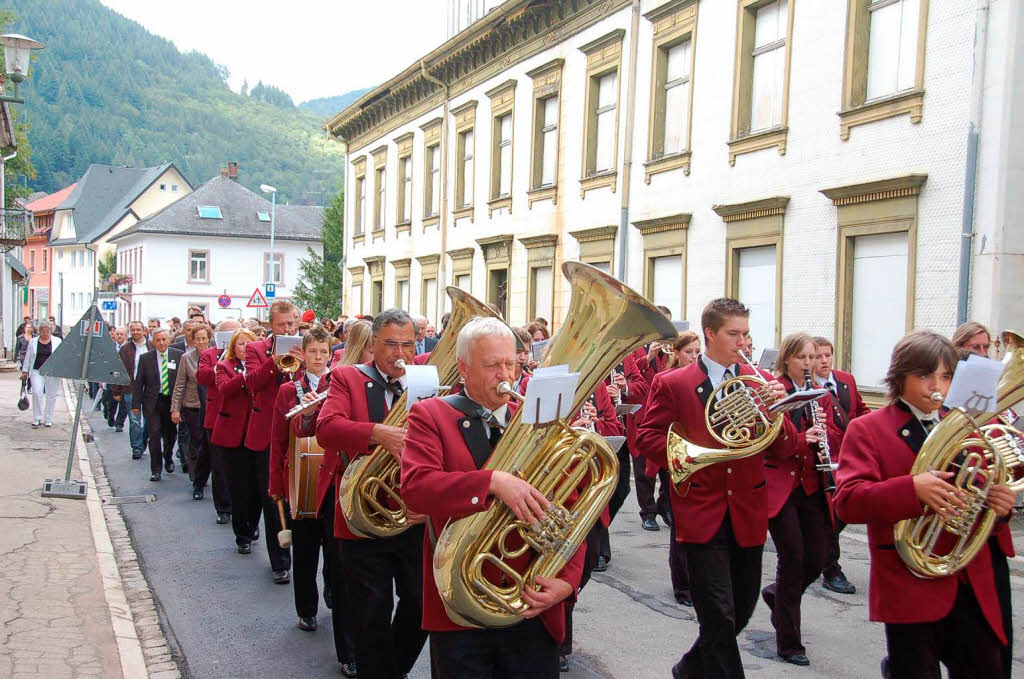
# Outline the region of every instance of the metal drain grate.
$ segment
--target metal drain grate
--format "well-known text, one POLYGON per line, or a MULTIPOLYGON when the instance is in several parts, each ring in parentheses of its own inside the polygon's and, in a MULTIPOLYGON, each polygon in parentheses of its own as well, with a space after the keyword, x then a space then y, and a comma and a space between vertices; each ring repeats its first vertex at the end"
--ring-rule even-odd
POLYGON ((157 498, 154 494, 147 494, 145 495, 112 497, 103 499, 103 503, 114 504, 147 503, 156 502, 157 498))

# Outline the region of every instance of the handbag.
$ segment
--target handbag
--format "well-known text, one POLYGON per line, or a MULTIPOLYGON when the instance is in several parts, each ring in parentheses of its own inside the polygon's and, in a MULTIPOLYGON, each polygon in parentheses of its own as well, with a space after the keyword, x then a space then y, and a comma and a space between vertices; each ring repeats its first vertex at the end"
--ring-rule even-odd
POLYGON ((27 387, 26 382, 23 378, 21 388, 20 397, 18 401, 17 406, 19 410, 23 411, 27 410, 30 406, 29 401, 27 394, 27 387))

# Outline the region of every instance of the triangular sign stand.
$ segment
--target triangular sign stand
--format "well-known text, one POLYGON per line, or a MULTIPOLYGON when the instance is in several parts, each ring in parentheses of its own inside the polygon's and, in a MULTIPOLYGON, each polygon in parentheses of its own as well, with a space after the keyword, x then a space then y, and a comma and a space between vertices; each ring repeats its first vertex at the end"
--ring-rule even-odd
POLYGON ((45 479, 42 496, 85 499, 87 491, 87 482, 70 479, 83 402, 89 381, 126 385, 131 384, 114 346, 106 331, 106 324, 102 319, 96 305, 92 304, 80 321, 74 326, 61 344, 39 370, 42 376, 66 378, 79 381, 75 413, 64 479, 45 479))

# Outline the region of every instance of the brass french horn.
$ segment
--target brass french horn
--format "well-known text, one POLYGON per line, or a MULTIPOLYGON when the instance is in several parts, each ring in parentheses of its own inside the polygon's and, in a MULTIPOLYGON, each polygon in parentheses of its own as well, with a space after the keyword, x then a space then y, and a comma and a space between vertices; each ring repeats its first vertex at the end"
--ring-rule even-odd
MULTIPOLYGON (((590 432, 573 430, 561 421, 543 425, 525 425, 518 410, 484 468, 517 474, 549 498, 551 505, 543 520, 534 525, 523 524, 502 502, 495 502, 487 510, 450 522, 439 535, 434 552, 433 575, 448 616, 459 625, 490 628, 505 627, 519 622, 528 606, 522 597, 523 587, 535 587, 536 577, 555 577, 574 554, 609 501, 618 479, 618 458, 601 436, 590 432), (485 569, 502 573, 502 584, 484 575, 485 569)), ((565 262, 561 268, 573 291, 565 324, 548 346, 544 366, 565 364, 580 376, 570 411, 575 413, 616 365, 636 347, 653 340, 670 340, 678 335, 673 325, 648 301, 609 275, 580 262, 565 262)))

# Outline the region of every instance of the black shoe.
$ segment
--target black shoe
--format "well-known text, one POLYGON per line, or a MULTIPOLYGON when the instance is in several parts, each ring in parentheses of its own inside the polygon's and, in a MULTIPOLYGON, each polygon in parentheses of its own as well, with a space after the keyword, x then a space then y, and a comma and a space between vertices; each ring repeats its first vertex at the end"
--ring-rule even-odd
POLYGON ((107 424, 108 424, 108 428, 112 428, 115 426, 114 422, 110 421, 108 421, 107 424))
POLYGON ((569 664, 567 656, 561 655, 559 659, 559 672, 569 672, 569 664))
POLYGON ((842 594, 852 594, 856 593, 856 587, 850 583, 842 572, 831 578, 824 578, 822 583, 825 588, 831 591, 842 594))
POLYGON ((251 546, 249 542, 244 542, 237 545, 238 553, 247 555, 251 553, 251 546))
POLYGON ((182 473, 187 474, 188 472, 188 465, 186 462, 182 462, 181 465, 182 473))
POLYGON ((670 528, 674 527, 674 523, 671 514, 667 513, 660 513, 659 515, 666 526, 670 528))
POLYGON ((323 597, 325 605, 328 609, 333 609, 334 600, 333 599, 333 592, 330 586, 325 586, 323 597))
POLYGON ((199 488, 194 488, 192 496, 194 501, 199 501, 203 500, 204 496, 204 492, 202 487, 197 487, 199 488))
POLYGON ((258 526, 254 531, 252 535, 252 541, 258 541, 260 537, 260 530, 258 526))
POLYGON ((683 675, 682 666, 682 660, 680 660, 671 668, 671 672, 673 679, 682 679, 683 675))
POLYGON ((607 570, 609 561, 603 556, 599 556, 595 565, 593 569, 594 572, 603 572, 607 570))
POLYGON ((659 531, 660 528, 655 518, 651 517, 643 518, 642 524, 642 528, 647 531, 659 531))
POLYGON ((288 584, 290 581, 290 576, 287 570, 274 571, 273 583, 278 584, 288 584))
POLYGON ((169 473, 173 473, 175 469, 175 466, 173 461, 169 461, 165 463, 165 470, 169 473))
POLYGON ((142 455, 142 451, 133 451, 132 454, 132 458, 133 460, 137 460, 141 459, 142 455))
POLYGON ((810 662, 806 655, 801 653, 785 656, 781 656, 784 662, 798 666, 809 666, 810 662))
POLYGON ((316 631, 318 628, 318 624, 315 617, 301 617, 297 623, 297 627, 301 630, 309 632, 316 631))
POLYGON ((230 514, 226 513, 218 513, 217 516, 216 523, 219 525, 224 525, 230 523, 231 519, 230 514))
POLYGON ((115 426, 115 433, 122 433, 123 431, 123 426, 115 426))
POLYGON ((151 474, 150 479, 151 482, 157 482, 161 481, 161 474, 160 472, 156 472, 151 474))
POLYGON ((349 679, 353 679, 357 677, 357 669, 356 662, 354 661, 342 662, 340 664, 340 671, 342 675, 349 679))
POLYGON ((679 594, 674 597, 678 604, 689 607, 693 607, 693 602, 691 596, 686 594, 679 594))
POLYGON ((881 671, 882 679, 891 679, 889 664, 889 659, 887 656, 882 658, 881 663, 881 671))

